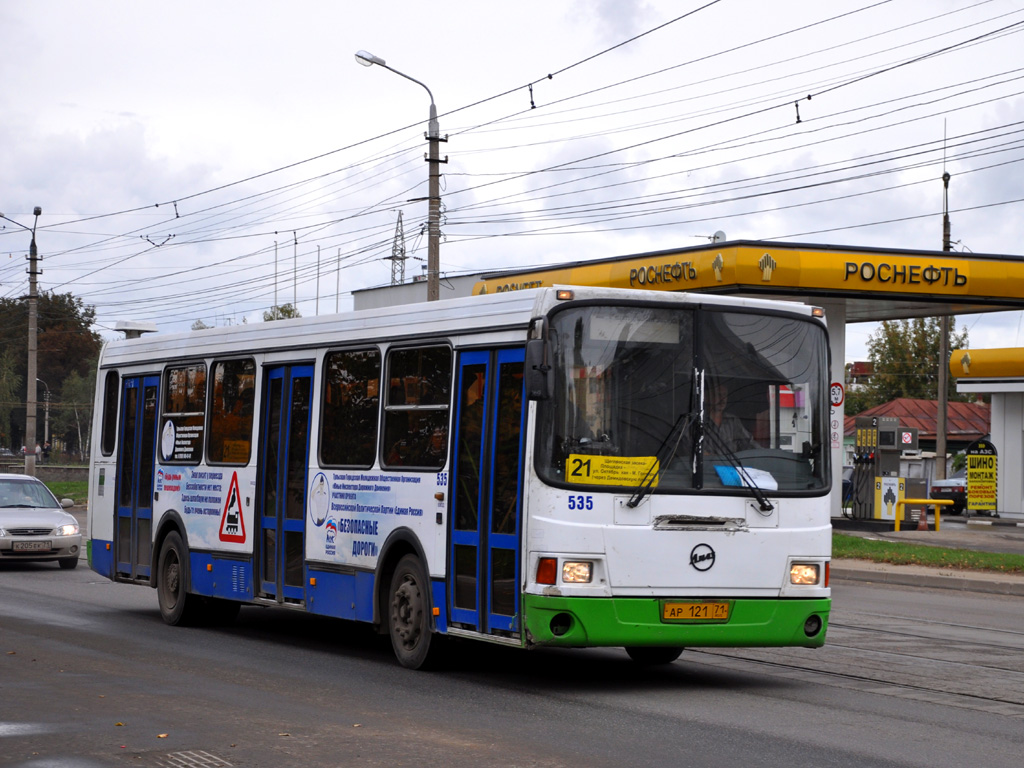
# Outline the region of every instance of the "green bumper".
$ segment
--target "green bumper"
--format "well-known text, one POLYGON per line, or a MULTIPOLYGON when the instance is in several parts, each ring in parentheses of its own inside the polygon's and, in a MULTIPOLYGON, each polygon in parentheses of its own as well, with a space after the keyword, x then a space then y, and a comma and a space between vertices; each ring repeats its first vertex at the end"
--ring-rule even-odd
POLYGON ((662 621, 662 600, 647 598, 568 598, 525 594, 523 604, 528 644, 564 647, 661 646, 700 647, 821 647, 825 642, 831 599, 734 599, 718 601, 730 603, 729 619, 723 622, 709 623, 662 621), (804 626, 814 616, 821 622, 818 631, 809 636, 804 626))

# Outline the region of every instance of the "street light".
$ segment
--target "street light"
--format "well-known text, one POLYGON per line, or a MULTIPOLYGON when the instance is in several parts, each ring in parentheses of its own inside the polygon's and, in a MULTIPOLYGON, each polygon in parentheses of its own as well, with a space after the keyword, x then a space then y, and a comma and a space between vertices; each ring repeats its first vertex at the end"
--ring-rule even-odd
POLYGON ((440 232, 440 200, 439 165, 441 161, 439 155, 439 142, 448 140, 440 137, 435 103, 430 89, 423 83, 387 65, 383 59, 361 49, 355 55, 356 61, 363 66, 380 66, 423 87, 430 98, 430 107, 427 137, 429 144, 429 154, 427 158, 429 165, 428 206, 428 252, 427 275, 427 301, 439 300, 439 254, 440 232))
POLYGON ((37 407, 36 385, 37 357, 37 266, 38 256, 35 235, 38 218, 42 212, 41 207, 36 206, 33 213, 35 218, 32 229, 0 213, 0 218, 11 222, 31 233, 29 257, 28 345, 26 421, 25 440, 25 475, 35 476, 36 411, 37 407))

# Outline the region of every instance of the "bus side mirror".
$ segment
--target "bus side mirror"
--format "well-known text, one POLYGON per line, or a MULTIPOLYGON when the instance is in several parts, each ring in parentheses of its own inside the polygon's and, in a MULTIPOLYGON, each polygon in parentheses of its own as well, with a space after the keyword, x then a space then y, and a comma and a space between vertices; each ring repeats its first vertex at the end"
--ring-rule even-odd
POLYGON ((551 368, 546 362, 546 342, 540 338, 527 341, 525 352, 525 387, 528 400, 547 400, 552 398, 551 368))

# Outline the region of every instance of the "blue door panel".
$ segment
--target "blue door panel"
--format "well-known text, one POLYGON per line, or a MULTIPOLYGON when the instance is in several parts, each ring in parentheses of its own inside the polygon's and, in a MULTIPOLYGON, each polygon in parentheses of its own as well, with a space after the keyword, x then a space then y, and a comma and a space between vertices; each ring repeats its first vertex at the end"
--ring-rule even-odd
POLYGON ((305 542, 304 538, 313 373, 312 365, 287 365, 269 369, 266 377, 263 418, 263 442, 260 449, 260 488, 259 537, 257 544, 256 580, 260 596, 281 602, 302 603, 306 598, 305 542))
POLYGON ((454 454, 452 466, 452 507, 449 524, 450 536, 447 600, 450 621, 460 627, 486 633, 518 631, 519 571, 521 528, 519 523, 522 487, 522 382, 523 348, 464 352, 459 357, 454 423, 454 454))

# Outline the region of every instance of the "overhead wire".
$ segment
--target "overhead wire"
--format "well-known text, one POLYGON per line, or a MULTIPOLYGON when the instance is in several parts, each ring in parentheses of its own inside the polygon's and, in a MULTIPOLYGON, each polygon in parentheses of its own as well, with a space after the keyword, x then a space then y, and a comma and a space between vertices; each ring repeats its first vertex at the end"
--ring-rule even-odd
MULTIPOLYGON (((253 231, 253 227, 258 227, 261 222, 266 221, 265 216, 291 216, 293 221, 304 212, 309 216, 320 219, 318 223, 311 223, 302 231, 310 233, 310 239, 307 247, 315 241, 312 236, 317 229, 322 232, 329 229, 340 221, 353 221, 356 216, 345 216, 338 219, 330 219, 324 220, 315 208, 316 204, 326 198, 327 192, 321 191, 319 197, 313 197, 311 191, 308 196, 304 193, 293 198, 292 208, 277 209, 265 196, 269 195, 270 191, 222 203, 224 210, 214 218, 211 213, 207 221, 198 225, 193 225, 193 229, 185 229, 177 228, 176 233, 176 242, 171 243, 168 247, 179 250, 183 247, 194 247, 199 245, 243 239, 266 237, 269 230, 259 230, 253 231), (243 208, 250 199, 264 199, 268 203, 262 208, 243 208), (229 213, 226 208, 233 205, 238 207, 234 213, 229 213)), ((572 172, 578 172, 580 165, 583 163, 609 156, 618 152, 625 154, 638 148, 649 146, 651 142, 645 141, 622 147, 617 147, 608 152, 585 155, 572 161, 551 167, 547 167, 535 170, 530 173, 512 177, 508 180, 518 179, 564 167, 572 172)), ((460 242, 464 242, 455 232, 454 228, 460 225, 458 216, 462 213, 473 209, 478 203, 461 209, 457 207, 451 207, 448 212, 448 225, 452 230, 451 236, 460 242)), ((91 276, 106 269, 108 269, 116 263, 124 264, 126 260, 140 257, 152 253, 154 248, 146 248, 133 255, 112 258, 108 264, 104 266, 97 265, 96 269, 84 277, 91 276)), ((257 179, 261 179, 275 171, 268 172, 251 176, 229 185, 223 185, 205 191, 212 192, 222 191, 257 179)), ((969 41, 961 41, 952 45, 912 59, 909 63, 923 61, 931 56, 935 56, 955 49, 959 46, 966 45, 969 41)), ((380 225, 369 229, 378 232, 379 236, 376 241, 375 246, 380 253, 390 244, 390 240, 384 234, 384 228, 380 225)), ((480 188, 488 185, 474 185, 461 189, 453 189, 448 192, 445 199, 449 199, 459 194, 470 192, 476 193, 480 188)), ((849 78, 836 86, 817 92, 821 94, 829 92, 835 88, 856 83, 872 75, 868 75, 857 79, 849 78)), ((537 189, 524 192, 516 193, 520 195, 526 195, 536 203, 543 199, 538 193, 537 189)), ((587 213, 587 209, 582 207, 578 210, 592 218, 599 215, 603 209, 597 206, 587 213)), ((225 260, 220 260, 202 269, 212 272, 225 266, 225 260)), ((174 279, 169 276, 163 277, 155 276, 149 279, 156 284, 162 281, 168 282, 174 279)), ((141 230, 147 232, 156 232, 164 225, 156 224, 147 227, 141 230)), ((380 207, 368 206, 365 210, 367 215, 380 212, 380 207)), ((114 286, 123 287, 127 281, 122 281, 118 283, 111 283, 110 288, 104 289, 113 294, 114 286)), ((777 105, 770 108, 792 107, 791 99, 777 105)), ((361 258, 358 250, 353 250, 349 256, 354 261, 361 258)), ((639 167, 639 161, 627 161, 623 167, 639 167)), ((180 202, 200 196, 204 192, 180 198, 176 202, 180 202)), ((677 133, 655 140, 662 141, 682 135, 677 133)), ((856 11, 874 8, 884 3, 874 3, 856 11)), ((608 188, 604 186, 588 188, 588 191, 601 191, 608 188)), ((319 155, 308 160, 321 159, 335 153, 328 153, 319 155)), ((671 160, 681 156, 675 155, 667 155, 659 160, 671 160)), ((395 129, 397 130, 380 136, 392 136, 405 129, 395 129)), ((1008 25, 1002 28, 1005 32, 1020 25, 1008 25)), ((79 219, 65 223, 69 225, 82 221, 86 221, 91 219, 79 219)), ((349 148, 365 144, 373 140, 367 140, 354 145, 349 145, 349 148)), ((755 116, 760 113, 755 111, 743 115, 747 117, 755 116)), ((282 167, 282 169, 292 168, 303 163, 297 163, 282 167)), ((305 180, 295 184, 312 184, 313 180, 305 180)), ((874 74, 881 74, 890 70, 877 69, 874 74)), ((568 183, 580 184, 581 179, 577 178, 568 183)), ((231 268, 235 270, 245 270, 244 265, 231 268)), ((721 149, 735 150, 736 146, 731 145, 721 149)), ((588 91, 583 94, 577 94, 578 98, 596 91, 588 91)), ((254 253, 266 253, 266 249, 257 249, 254 253)), ((982 35, 972 39, 978 42, 986 35, 982 35)), ((289 227, 287 231, 298 231, 298 227, 289 227)), ((651 215, 664 213, 659 210, 653 210, 651 215)), ((387 180, 378 180, 379 185, 387 184, 387 180)), ((553 74, 564 72, 572 67, 567 67, 553 74)), ((68 286, 71 281, 63 282, 60 287, 68 286)), ((835 130, 835 125, 828 125, 826 129, 835 130)), ((792 149, 781 149, 780 152, 792 151, 792 149)), ((590 59, 584 59, 577 63, 581 64, 590 59)), ((991 35, 995 34, 996 30, 985 34, 991 35)), ((806 29, 813 24, 798 29, 806 29)), ((467 134, 474 129, 466 129, 467 134)), ((395 155, 402 155, 399 150, 395 155)), ((683 156, 690 156, 689 151, 683 156)), ((645 77, 656 73, 648 73, 645 77)), ((396 195, 392 195, 392 203, 396 195)), ((835 119, 833 114, 829 119, 835 119)), ((773 194, 781 194, 781 192, 774 192, 773 194)), ((648 164, 652 161, 643 161, 648 164)), ((708 6, 702 6, 700 10, 708 6)), ((765 39, 773 39, 777 36, 765 39)), ((729 52, 737 49, 729 49, 729 52)), ((330 173, 338 173, 337 170, 330 173)), ((445 175, 455 176, 449 173, 445 175)), ((635 182, 623 182, 627 183, 637 183, 635 182)), ((216 294, 210 292, 211 296, 216 294)), ((538 80, 534 84, 542 81, 538 80)), ((485 102, 475 102, 480 104, 485 102)), ((736 116, 736 120, 741 119, 736 116)), ((339 148, 338 152, 343 151, 339 148)), ((606 50, 615 50, 612 48, 606 50)), ((489 123, 493 125, 498 123, 489 123)))

